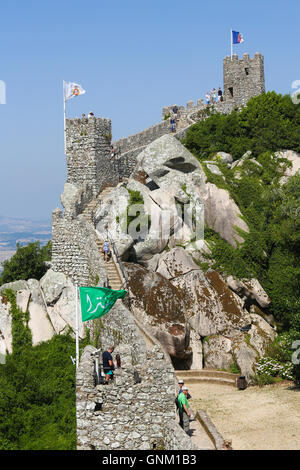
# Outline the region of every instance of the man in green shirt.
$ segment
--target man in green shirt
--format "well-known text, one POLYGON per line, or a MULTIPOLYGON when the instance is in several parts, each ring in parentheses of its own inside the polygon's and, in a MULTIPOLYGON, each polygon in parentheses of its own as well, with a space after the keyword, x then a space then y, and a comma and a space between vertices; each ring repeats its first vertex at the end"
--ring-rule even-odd
POLYGON ((183 388, 182 386, 182 392, 178 396, 179 409, 180 423, 179 423, 186 433, 189 434, 189 421, 190 417, 189 406, 187 398, 188 392, 188 387, 184 386, 183 388))

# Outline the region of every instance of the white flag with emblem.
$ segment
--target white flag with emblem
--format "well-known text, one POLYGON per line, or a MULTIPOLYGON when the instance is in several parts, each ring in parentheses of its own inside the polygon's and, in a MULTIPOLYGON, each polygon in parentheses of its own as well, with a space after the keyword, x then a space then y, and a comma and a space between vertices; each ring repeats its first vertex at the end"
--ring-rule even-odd
POLYGON ((64 95, 66 100, 80 95, 85 93, 86 92, 82 87, 80 84, 78 84, 71 82, 64 82, 64 95))

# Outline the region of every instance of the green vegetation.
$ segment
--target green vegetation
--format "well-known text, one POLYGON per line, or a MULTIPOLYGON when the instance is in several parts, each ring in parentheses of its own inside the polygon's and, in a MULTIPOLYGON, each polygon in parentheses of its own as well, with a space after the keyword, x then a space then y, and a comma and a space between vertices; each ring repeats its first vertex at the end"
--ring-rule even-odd
POLYGON ((281 149, 291 149, 300 152, 300 107, 294 104, 289 95, 283 96, 274 92, 269 92, 250 99, 241 112, 234 111, 228 115, 214 114, 207 119, 192 126, 183 142, 192 153, 200 159, 206 159, 219 151, 229 152, 235 160, 241 157, 246 151, 251 150, 255 157, 267 151, 277 151, 281 149))
POLYGON ((281 330, 300 330, 300 304, 298 296, 300 289, 300 270, 299 263, 300 241, 300 175, 294 175, 283 185, 279 181, 291 163, 272 152, 284 148, 300 151, 300 107, 293 104, 289 96, 282 96, 272 92, 251 99, 239 115, 235 110, 229 115, 214 115, 192 127, 186 135, 185 144, 198 158, 206 158, 221 150, 229 152, 236 158, 240 157, 248 150, 253 150, 252 158, 242 159, 241 164, 232 169, 219 162, 218 164, 223 176, 213 174, 205 167, 205 171, 209 181, 226 190, 237 204, 249 229, 249 233, 238 231, 246 242, 234 248, 209 229, 205 229, 205 239, 210 244, 212 252, 213 268, 240 278, 257 277, 272 300, 270 311, 274 316, 281 330))
POLYGON ((46 272, 47 268, 45 265, 45 261, 49 261, 51 258, 52 246, 50 241, 45 245, 42 248, 39 241, 30 243, 26 246, 17 245, 17 249, 15 254, 10 259, 3 262, 3 271, 0 277, 0 285, 22 279, 34 278, 39 280, 46 272))
POLYGON ((136 226, 132 227, 134 229, 133 232, 136 230, 141 236, 142 239, 145 235, 142 231, 146 229, 146 233, 150 229, 151 221, 151 215, 145 214, 144 207, 144 200, 142 195, 139 191, 131 190, 127 188, 128 192, 129 192, 130 196, 129 202, 127 208, 127 232, 128 234, 128 229, 131 223, 137 219, 138 222, 136 226), (136 206, 133 211, 135 213, 129 216, 130 208, 136 206))
POLYGON ((229 372, 233 373, 234 374, 241 374, 241 371, 239 367, 235 361, 231 363, 229 368, 229 372))
MULTIPOLYGON (((244 157, 235 168, 230 169, 217 158, 216 162, 223 175, 215 175, 203 164, 208 181, 228 191, 242 213, 242 217, 249 227, 249 233, 237 229, 237 233, 246 241, 235 248, 230 245, 211 229, 205 228, 205 239, 211 247, 211 255, 204 255, 212 264, 212 268, 228 275, 233 275, 239 278, 257 278, 272 300, 268 313, 272 313, 276 321, 279 332, 300 340, 300 268, 299 264, 300 242, 300 177, 299 173, 291 177, 283 184, 282 177, 291 163, 273 152, 285 149, 300 151, 300 107, 293 104, 289 96, 281 96, 273 92, 264 94, 250 100, 240 113, 234 111, 229 115, 214 114, 191 127, 182 143, 200 160, 209 159, 219 151, 229 152, 236 161, 250 149, 253 153, 244 157)), ((282 334, 276 346, 278 353, 285 357, 278 358, 268 353, 266 363, 260 365, 260 371, 256 379, 260 383, 269 383, 281 377, 276 367, 283 369, 287 363, 292 377, 298 376, 296 368, 291 372, 291 349, 286 353, 282 334)))
POLYGON ((15 293, 8 289, 1 293, 3 302, 7 301, 11 302, 12 328, 13 341, 12 346, 12 354, 6 355, 6 363, 0 365, 0 450, 69 450, 76 449, 75 381, 75 366, 70 359, 70 355, 75 356, 75 340, 69 335, 56 335, 51 340, 32 347, 31 333, 28 327, 28 312, 24 313, 16 306, 15 293))

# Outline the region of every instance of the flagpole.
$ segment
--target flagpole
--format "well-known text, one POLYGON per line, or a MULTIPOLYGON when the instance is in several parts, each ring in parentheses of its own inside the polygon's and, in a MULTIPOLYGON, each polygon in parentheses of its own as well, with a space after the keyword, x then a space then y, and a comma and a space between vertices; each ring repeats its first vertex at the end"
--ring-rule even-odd
POLYGON ((78 284, 76 280, 75 285, 75 295, 76 313, 76 369, 78 368, 79 362, 79 329, 78 310, 78 284))
POLYGON ((232 33, 232 27, 230 31, 230 36, 231 50, 231 60, 232 58, 233 52, 233 48, 232 33))
POLYGON ((65 82, 63 79, 63 90, 64 106, 63 105, 64 113, 64 152, 66 156, 66 104, 65 89, 65 85, 64 87, 65 82))

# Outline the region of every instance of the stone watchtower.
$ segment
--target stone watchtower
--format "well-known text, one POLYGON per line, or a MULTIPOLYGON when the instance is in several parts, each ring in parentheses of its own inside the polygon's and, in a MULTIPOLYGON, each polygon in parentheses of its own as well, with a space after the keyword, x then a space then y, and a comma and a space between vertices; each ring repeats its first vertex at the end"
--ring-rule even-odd
POLYGON ((105 186, 115 186, 119 180, 118 175, 110 159, 111 123, 110 119, 89 117, 80 119, 66 119, 66 148, 67 170, 67 183, 71 183, 79 188, 86 183, 91 187, 95 197, 105 186))
POLYGON ((228 56, 224 59, 223 64, 224 96, 226 103, 231 102, 236 106, 245 105, 250 98, 265 92, 264 65, 264 59, 263 54, 255 53, 253 60, 246 52, 241 60, 235 53, 232 57, 228 56))

